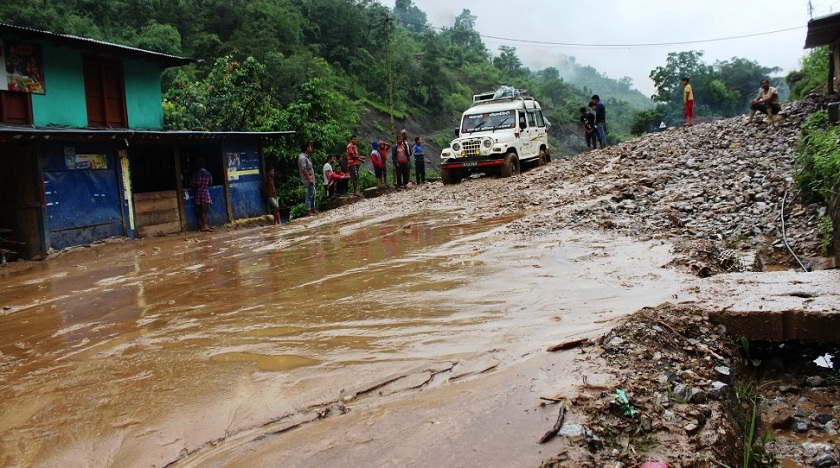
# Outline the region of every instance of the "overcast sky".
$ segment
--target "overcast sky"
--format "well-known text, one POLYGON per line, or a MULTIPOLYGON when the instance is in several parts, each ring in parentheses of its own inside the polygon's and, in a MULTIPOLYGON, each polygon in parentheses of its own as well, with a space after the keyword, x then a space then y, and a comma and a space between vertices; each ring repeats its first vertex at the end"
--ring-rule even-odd
MULTIPOLYGON (((705 0, 685 1, 617 0, 585 1, 551 0, 538 1, 532 0, 413 0, 414 5, 426 12, 429 21, 433 27, 452 27, 455 17, 467 8, 476 18, 476 28, 489 50, 496 56, 500 45, 514 46, 524 65, 535 71, 559 64, 558 56, 573 56, 579 64, 590 65, 611 78, 631 77, 635 88, 648 96, 654 93, 653 83, 649 78, 650 70, 664 65, 669 52, 696 50, 704 51, 703 60, 708 64, 737 57, 752 60, 766 67, 782 67, 782 75, 799 67, 801 58, 809 52, 803 49, 809 19, 840 11, 840 0, 811 0, 812 16, 809 12, 809 0, 705 0), (548 42, 553 44, 534 44, 526 41, 548 42)), ((393 7, 395 0, 381 0, 382 4, 393 7)))

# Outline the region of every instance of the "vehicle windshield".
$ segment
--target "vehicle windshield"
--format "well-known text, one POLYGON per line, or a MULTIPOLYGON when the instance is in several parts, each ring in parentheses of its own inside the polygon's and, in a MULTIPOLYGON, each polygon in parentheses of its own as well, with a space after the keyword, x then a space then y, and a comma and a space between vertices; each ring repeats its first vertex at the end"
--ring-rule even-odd
POLYGON ((465 115, 462 120, 461 130, 461 134, 495 130, 515 127, 515 110, 507 110, 496 112, 465 115))

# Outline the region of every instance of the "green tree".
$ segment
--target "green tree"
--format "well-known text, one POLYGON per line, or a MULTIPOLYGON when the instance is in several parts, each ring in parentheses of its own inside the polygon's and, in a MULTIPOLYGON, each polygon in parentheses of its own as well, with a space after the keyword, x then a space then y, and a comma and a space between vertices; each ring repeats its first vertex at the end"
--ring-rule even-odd
POLYGON ((315 141, 315 151, 312 157, 315 168, 321 167, 326 160, 326 155, 330 153, 342 153, 351 133, 349 122, 355 122, 358 118, 351 104, 340 94, 330 89, 321 79, 314 78, 302 84, 294 102, 278 113, 273 126, 284 129, 295 129, 295 133, 283 139, 276 144, 266 148, 267 163, 277 168, 281 176, 277 187, 279 196, 282 202, 291 206, 302 203, 305 198, 305 192, 298 176, 297 158, 301 144, 310 141, 315 141))
POLYGON ((233 50, 240 51, 240 55, 253 57, 263 62, 268 54, 274 52, 290 53, 296 50, 303 40, 303 32, 300 26, 304 21, 300 14, 287 0, 252 0, 244 6, 244 16, 247 20, 242 21, 230 36, 229 47, 233 50))
POLYGON ((718 78, 728 90, 733 90, 737 92, 732 105, 734 111, 723 115, 735 115, 743 112, 749 105, 751 100, 756 94, 762 79, 767 78, 773 80, 772 75, 782 70, 778 67, 764 67, 753 61, 742 58, 733 57, 731 60, 715 62, 714 68, 718 78))
POLYGON ((524 77, 525 71, 519 58, 516 53, 516 48, 511 46, 503 46, 505 45, 499 47, 500 52, 499 56, 493 58, 493 65, 502 72, 503 76, 513 80, 524 77))
POLYGON ((219 59, 206 79, 192 82, 181 70, 173 85, 165 94, 164 118, 167 128, 185 130, 228 131, 254 131, 266 128, 265 119, 270 118, 273 112, 271 96, 264 85, 266 68, 251 57, 240 63, 229 56, 219 59))
POLYGON ((790 88, 791 93, 790 99, 799 99, 818 87, 826 85, 828 76, 828 61, 830 50, 827 46, 823 46, 812 49, 801 61, 801 69, 792 71, 785 77, 785 81, 790 88))
POLYGON ((459 66, 466 63, 476 63, 485 62, 490 58, 487 50, 483 43, 479 34, 475 29, 476 16, 472 15, 469 9, 464 9, 461 14, 456 17, 452 29, 443 32, 444 38, 448 45, 447 55, 450 59, 450 63, 454 66, 459 66))
POLYGON ((407 29, 412 32, 423 34, 427 29, 427 14, 421 10, 410 0, 396 0, 395 5, 393 10, 394 16, 407 29))
POLYGON ((139 48, 175 55, 181 55, 181 37, 177 30, 173 26, 166 24, 162 24, 152 21, 138 32, 133 41, 134 46, 139 48))
POLYGON ((630 127, 631 134, 638 136, 647 133, 651 133, 658 130, 662 121, 662 113, 660 108, 650 109, 639 112, 634 116, 630 127))
POLYGON ((689 76, 694 84, 698 81, 700 77, 711 75, 713 69, 702 61, 703 51, 689 51, 687 52, 673 52, 668 54, 665 66, 660 66, 651 71, 649 77, 653 80, 656 92, 651 98, 654 102, 667 103, 682 101, 682 86, 679 79, 684 76, 689 76))

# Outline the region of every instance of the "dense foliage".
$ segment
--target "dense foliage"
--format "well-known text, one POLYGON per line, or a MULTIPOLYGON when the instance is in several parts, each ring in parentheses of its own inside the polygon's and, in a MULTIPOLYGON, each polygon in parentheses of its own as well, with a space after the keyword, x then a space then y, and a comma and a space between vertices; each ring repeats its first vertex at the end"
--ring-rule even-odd
MULTIPOLYGON (((778 67, 768 68, 746 59, 736 57, 726 61, 717 61, 711 65, 705 63, 702 59, 704 52, 700 51, 668 53, 665 65, 658 67, 651 72, 650 77, 654 82, 657 93, 651 98, 659 104, 657 108, 658 118, 670 125, 678 125, 683 119, 683 87, 680 81, 682 77, 689 77, 695 98, 695 113, 698 118, 724 118, 743 114, 757 93, 762 79, 768 78, 772 85, 780 88, 780 96, 783 100, 787 92, 781 79, 771 75, 780 71, 778 67)), ((634 124, 634 132, 644 130, 659 122, 647 122, 634 124)))
POLYGON ((568 56, 555 66, 533 72, 522 64, 514 47, 502 46, 495 53, 487 49, 475 27, 477 17, 464 8, 450 26, 441 29, 429 26, 426 14, 409 0, 397 0, 392 11, 375 0, 48 0, 38 1, 6 0, 0 4, 0 22, 109 41, 196 59, 194 65, 164 72, 165 122, 169 129, 272 131, 296 131, 267 149, 267 163, 278 168, 278 189, 286 204, 296 204, 302 200, 295 164, 301 142, 316 140, 315 164, 322 165, 328 153, 342 153, 350 135, 364 128, 379 134, 359 135, 362 141, 393 136, 406 118, 427 122, 441 130, 426 129, 429 142, 447 143, 451 122, 470 104, 473 93, 495 90, 501 83, 530 91, 541 103, 550 122, 578 122, 578 108, 587 104, 592 94, 599 94, 607 106, 610 143, 616 143, 636 133, 655 130, 662 118, 673 125, 681 112, 680 90, 673 85, 684 74, 691 74, 701 116, 726 116, 741 112, 757 87, 759 77, 777 71, 740 58, 708 66, 701 62, 702 51, 668 55, 667 65, 651 72, 657 84, 656 106, 633 87, 630 77, 614 80, 568 56), (390 125, 363 125, 373 113, 391 116, 390 125))
MULTIPOLYGON (((840 126, 830 123, 827 111, 819 111, 811 115, 802 128, 801 138, 797 144, 797 153, 795 182, 805 199, 825 203, 830 207, 829 215, 822 220, 824 235, 825 240, 831 239, 840 223, 840 150, 837 143, 840 139, 840 126)), ((827 254, 831 250, 830 243, 826 241, 823 246, 827 254)))
POLYGON ((840 182, 840 149, 837 144, 840 139, 840 127, 829 122, 828 111, 819 111, 812 114, 802 128, 801 138, 797 144, 797 172, 795 180, 797 185, 807 199, 829 202, 837 197, 840 182))
POLYGON ((791 90, 790 99, 799 99, 807 94, 816 88, 826 89, 828 73, 828 60, 830 52, 828 46, 822 46, 811 50, 808 55, 803 58, 801 62, 802 66, 800 70, 793 71, 786 76, 785 80, 791 90))

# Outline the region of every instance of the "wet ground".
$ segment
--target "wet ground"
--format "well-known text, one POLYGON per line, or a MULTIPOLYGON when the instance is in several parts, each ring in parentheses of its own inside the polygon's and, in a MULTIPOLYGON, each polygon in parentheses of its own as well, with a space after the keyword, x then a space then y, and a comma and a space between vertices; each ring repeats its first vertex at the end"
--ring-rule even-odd
MULTIPOLYGON (((24 269, 0 271, 0 463, 6 466, 163 466, 173 463, 237 463, 240 449, 261 440, 283 445, 283 437, 342 423, 334 415, 372 411, 427 391, 442 391, 490 370, 496 373, 543 353, 546 345, 571 337, 589 337, 642 306, 660 303, 679 291, 679 279, 661 267, 669 260, 669 245, 586 233, 558 232, 538 239, 518 240, 500 231, 519 216, 477 216, 455 211, 426 211, 414 215, 300 220, 284 226, 230 230, 118 243, 77 250, 24 269)), ((294 451, 260 460, 260 464, 308 463, 320 450, 310 449, 306 458, 294 451)), ((353 459, 352 451, 341 452, 336 460, 353 459)), ((540 461, 539 451, 531 451, 534 463, 540 461)), ((524 455, 509 453, 514 461, 524 455)))
MULTIPOLYGON (((820 264, 822 207, 788 199, 799 124, 814 106, 793 106, 781 129, 770 131, 731 120, 663 132, 602 150, 558 160, 509 179, 473 178, 455 186, 426 185, 368 200, 278 227, 254 227, 99 245, 53 256, 47 261, 0 268, 0 464, 7 466, 532 466, 563 453, 591 456, 579 441, 559 437, 544 446, 535 443, 556 420, 557 406, 543 406, 545 396, 570 402, 567 424, 587 424, 621 384, 635 401, 659 384, 660 368, 650 359, 660 342, 624 342, 638 360, 608 368, 599 339, 634 312, 666 303, 670 328, 688 327, 705 312, 838 314, 838 271, 751 273, 756 264, 793 266, 780 234, 808 266, 820 264), (596 340, 578 349, 546 354, 546 347, 579 337, 596 340), (708 279, 691 275, 692 267, 710 272, 708 279)), ((662 448, 691 458, 706 446, 690 434, 671 431, 662 448)), ((649 336, 652 326, 624 327, 629 336, 649 336)), ((699 360, 687 376, 708 372, 713 361, 699 360)), ((618 450, 600 454, 604 460, 634 460, 618 450)), ((667 332, 663 344, 683 343, 667 332)), ((676 357, 697 343, 673 349, 676 357)))

